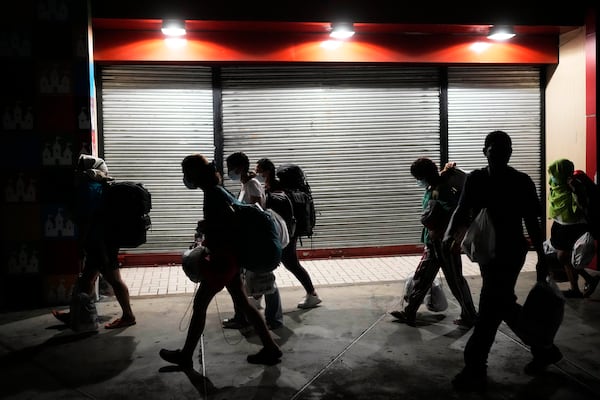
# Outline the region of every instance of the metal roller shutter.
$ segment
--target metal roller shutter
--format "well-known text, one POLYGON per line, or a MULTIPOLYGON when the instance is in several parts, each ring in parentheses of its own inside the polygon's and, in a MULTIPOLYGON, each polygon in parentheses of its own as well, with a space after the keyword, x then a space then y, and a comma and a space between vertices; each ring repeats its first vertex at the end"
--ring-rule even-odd
POLYGON ((449 160, 454 161, 467 172, 487 165, 487 161, 482 151, 485 135, 494 130, 503 130, 511 136, 513 143, 513 153, 509 164, 531 176, 541 194, 544 188, 542 177, 544 159, 542 155, 542 91, 540 85, 540 69, 536 67, 452 67, 448 69, 448 126, 449 160))
POLYGON ((202 215, 202 192, 187 190, 182 183, 181 162, 186 155, 198 152, 210 157, 214 154, 212 78, 210 67, 154 66, 109 66, 101 69, 101 108, 103 120, 103 156, 106 160, 111 175, 120 180, 129 180, 142 182, 152 194, 153 208, 151 214, 152 224, 147 243, 135 249, 123 249, 126 253, 182 251, 192 238, 196 222, 202 215))
MULTIPOLYGON (((226 67, 222 69, 222 91, 224 156, 242 150, 250 157, 252 169, 261 157, 268 157, 277 165, 290 162, 300 165, 304 169, 313 191, 318 215, 315 233, 311 241, 304 240, 303 248, 349 248, 387 246, 419 243, 421 228, 418 218, 421 207, 422 190, 417 187, 409 171, 410 165, 417 157, 427 156, 439 162, 440 153, 439 92, 439 74, 437 68, 363 66, 330 66, 226 67)), ((240 187, 226 178, 225 185, 237 194, 240 187)))

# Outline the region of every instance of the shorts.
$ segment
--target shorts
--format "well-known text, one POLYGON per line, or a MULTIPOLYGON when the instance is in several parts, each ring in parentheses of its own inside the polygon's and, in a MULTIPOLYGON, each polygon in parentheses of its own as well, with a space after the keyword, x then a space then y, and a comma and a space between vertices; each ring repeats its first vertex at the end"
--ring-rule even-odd
POLYGON ((84 268, 94 270, 99 272, 102 274, 106 274, 107 272, 115 270, 119 268, 118 255, 119 251, 119 247, 116 245, 101 241, 93 243, 88 243, 85 248, 85 255, 84 268))
POLYGON ((571 224, 567 225, 561 224, 555 221, 551 228, 551 233, 550 242, 555 249, 565 251, 572 251, 574 244, 583 234, 589 230, 587 224, 580 223, 578 224, 571 224))
POLYGON ((213 253, 213 257, 210 263, 203 264, 200 273, 202 277, 202 284, 206 285, 216 291, 219 291, 231 282, 232 282, 235 277, 240 274, 240 269, 235 257, 231 256, 223 255, 215 257, 213 253))

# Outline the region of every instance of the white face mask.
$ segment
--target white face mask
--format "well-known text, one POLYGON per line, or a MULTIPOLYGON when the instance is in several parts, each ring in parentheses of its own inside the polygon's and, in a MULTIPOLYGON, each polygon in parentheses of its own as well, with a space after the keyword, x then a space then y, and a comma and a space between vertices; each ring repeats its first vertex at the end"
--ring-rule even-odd
POLYGON ((257 173, 256 178, 261 184, 264 184, 266 180, 264 176, 262 174, 258 174, 257 173))
POLYGON ((184 174, 183 181, 185 186, 189 189, 197 189, 197 186, 188 180, 184 174))
POLYGON ((428 186, 428 182, 424 180, 418 180, 416 181, 417 185, 418 186, 422 188, 427 188, 428 186))
POLYGON ((237 173, 234 171, 228 171, 228 175, 231 180, 236 181, 240 181, 241 177, 241 174, 237 173))

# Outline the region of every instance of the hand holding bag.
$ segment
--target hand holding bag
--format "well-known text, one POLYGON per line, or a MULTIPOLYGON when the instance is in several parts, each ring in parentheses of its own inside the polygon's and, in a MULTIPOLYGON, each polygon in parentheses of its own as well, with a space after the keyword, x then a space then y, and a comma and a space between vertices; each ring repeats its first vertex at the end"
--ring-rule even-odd
POLYGON ((471 224, 466 233, 462 243, 461 247, 471 261, 483 264, 489 263, 495 256, 495 230, 487 208, 483 208, 471 224))

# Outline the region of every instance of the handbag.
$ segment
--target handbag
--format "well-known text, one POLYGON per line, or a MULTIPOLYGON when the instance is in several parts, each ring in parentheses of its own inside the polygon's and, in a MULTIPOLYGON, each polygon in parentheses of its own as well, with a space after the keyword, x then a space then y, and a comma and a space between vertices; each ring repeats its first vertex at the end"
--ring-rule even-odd
POLYGON ((494 226, 487 208, 482 208, 474 220, 469 227, 462 242, 461 247, 462 250, 472 262, 476 262, 482 264, 488 264, 495 256, 495 243, 496 239, 494 226))
POLYGON ((520 322, 521 334, 523 340, 526 344, 531 345, 547 346, 552 345, 555 336, 563 320, 564 314, 565 299, 560 290, 553 279, 549 279, 544 282, 536 282, 528 294, 522 309, 520 322))

